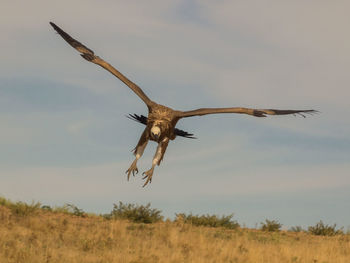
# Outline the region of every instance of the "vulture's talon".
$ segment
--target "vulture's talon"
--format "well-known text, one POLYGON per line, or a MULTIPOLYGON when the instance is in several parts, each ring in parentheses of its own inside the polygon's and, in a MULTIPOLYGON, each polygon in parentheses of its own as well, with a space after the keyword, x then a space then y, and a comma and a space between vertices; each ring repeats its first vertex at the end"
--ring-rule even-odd
POLYGON ((151 168, 151 169, 145 172, 143 172, 143 175, 146 175, 141 179, 146 179, 146 181, 143 186, 144 187, 149 183, 153 182, 152 181, 152 179, 154 168, 151 168))
POLYGON ((136 164, 137 162, 137 160, 134 160, 134 161, 126 172, 127 174, 127 178, 128 182, 129 180, 131 174, 131 172, 134 177, 136 172, 136 174, 138 173, 138 169, 136 164))

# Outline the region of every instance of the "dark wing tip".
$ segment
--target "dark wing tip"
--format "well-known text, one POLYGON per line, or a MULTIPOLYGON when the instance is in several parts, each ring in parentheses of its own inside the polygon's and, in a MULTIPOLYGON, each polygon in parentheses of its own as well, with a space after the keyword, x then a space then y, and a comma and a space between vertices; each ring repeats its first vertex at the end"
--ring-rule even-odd
POLYGON ((306 118, 306 115, 304 114, 309 114, 311 115, 319 113, 319 111, 315 110, 298 110, 300 111, 296 111, 292 114, 295 115, 299 115, 303 117, 304 118, 306 118))
POLYGON ((312 115, 313 114, 317 114, 321 112, 317 110, 305 110, 307 111, 303 111, 305 112, 312 115))
POLYGON ((311 115, 320 113, 319 111, 315 110, 302 110, 302 111, 295 113, 297 114, 305 118, 306 118, 306 114, 305 116, 304 113, 309 114, 311 115))
POLYGON ((53 22, 49 22, 50 24, 59 35, 70 45, 74 48, 76 49, 84 55, 83 58, 84 58, 90 61, 92 60, 92 56, 94 56, 94 52, 90 49, 78 41, 73 38, 67 33, 54 23, 53 22))
MULTIPOLYGON (((304 114, 310 114, 310 115, 319 113, 319 111, 315 110, 285 110, 271 109, 267 109, 265 110, 258 110, 256 111, 261 112, 266 116, 265 114, 272 115, 294 115, 294 116, 298 115, 303 117, 306 118, 306 115, 304 114)), ((255 114, 253 115, 257 116, 255 114)), ((255 113, 255 111, 253 112, 255 113)))
POLYGON ((55 30, 57 30, 55 29, 59 27, 54 23, 50 21, 49 23, 55 30))
POLYGON ((52 22, 50 22, 50 24, 54 29, 54 30, 62 36, 62 34, 66 34, 61 28, 54 23, 52 22))

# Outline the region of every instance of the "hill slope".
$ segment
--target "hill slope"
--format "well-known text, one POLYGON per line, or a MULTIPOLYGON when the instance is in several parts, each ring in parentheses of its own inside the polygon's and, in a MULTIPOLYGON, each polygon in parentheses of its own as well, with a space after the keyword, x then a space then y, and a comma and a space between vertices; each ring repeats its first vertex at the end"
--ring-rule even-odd
POLYGON ((350 235, 339 235, 331 237, 316 236, 305 233, 295 233, 283 231, 269 233, 258 230, 244 229, 231 230, 222 228, 213 228, 193 226, 182 222, 172 222, 168 221, 150 224, 138 224, 122 220, 108 220, 100 216, 89 215, 77 216, 71 214, 47 211, 43 209, 36 209, 27 213, 20 213, 4 205, 0 205, 0 262, 30 263, 49 262, 141 262, 175 262, 265 262, 274 263, 289 262, 346 263, 350 262, 350 235))

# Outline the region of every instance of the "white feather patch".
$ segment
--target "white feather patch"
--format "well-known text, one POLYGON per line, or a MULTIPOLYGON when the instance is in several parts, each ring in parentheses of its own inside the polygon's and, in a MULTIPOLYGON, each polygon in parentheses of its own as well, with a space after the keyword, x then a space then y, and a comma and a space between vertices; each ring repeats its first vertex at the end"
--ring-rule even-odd
POLYGON ((155 135, 160 135, 160 128, 157 126, 153 126, 151 129, 151 133, 153 133, 155 135))

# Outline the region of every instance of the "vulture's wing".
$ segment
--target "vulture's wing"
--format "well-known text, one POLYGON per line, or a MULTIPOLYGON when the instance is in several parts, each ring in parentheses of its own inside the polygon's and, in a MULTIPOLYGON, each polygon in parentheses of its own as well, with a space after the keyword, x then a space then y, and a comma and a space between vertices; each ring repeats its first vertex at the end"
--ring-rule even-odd
MULTIPOLYGON (((142 124, 147 125, 147 117, 143 116, 145 115, 130 114, 126 116, 126 117, 130 119, 138 122, 142 124)), ((179 136, 192 139, 198 139, 192 135, 194 134, 192 134, 187 132, 176 128, 175 127, 174 132, 177 136, 179 136)))
POLYGON ((257 117, 266 117, 266 115, 287 115, 289 114, 305 116, 304 114, 308 114, 317 113, 317 111, 313 110, 288 110, 266 109, 255 109, 238 107, 235 107, 231 108, 203 108, 190 111, 185 111, 180 113, 178 116, 182 118, 187 117, 198 116, 210 114, 229 113, 247 114, 250 115, 257 117))
POLYGON ((141 98, 145 102, 148 107, 152 102, 142 90, 136 84, 131 81, 111 65, 99 57, 95 55, 93 51, 85 46, 81 43, 73 38, 59 27, 52 22, 49 23, 63 39, 70 45, 78 51, 80 52, 82 57, 88 61, 92 62, 102 67, 107 70, 118 78, 123 82, 141 98))

